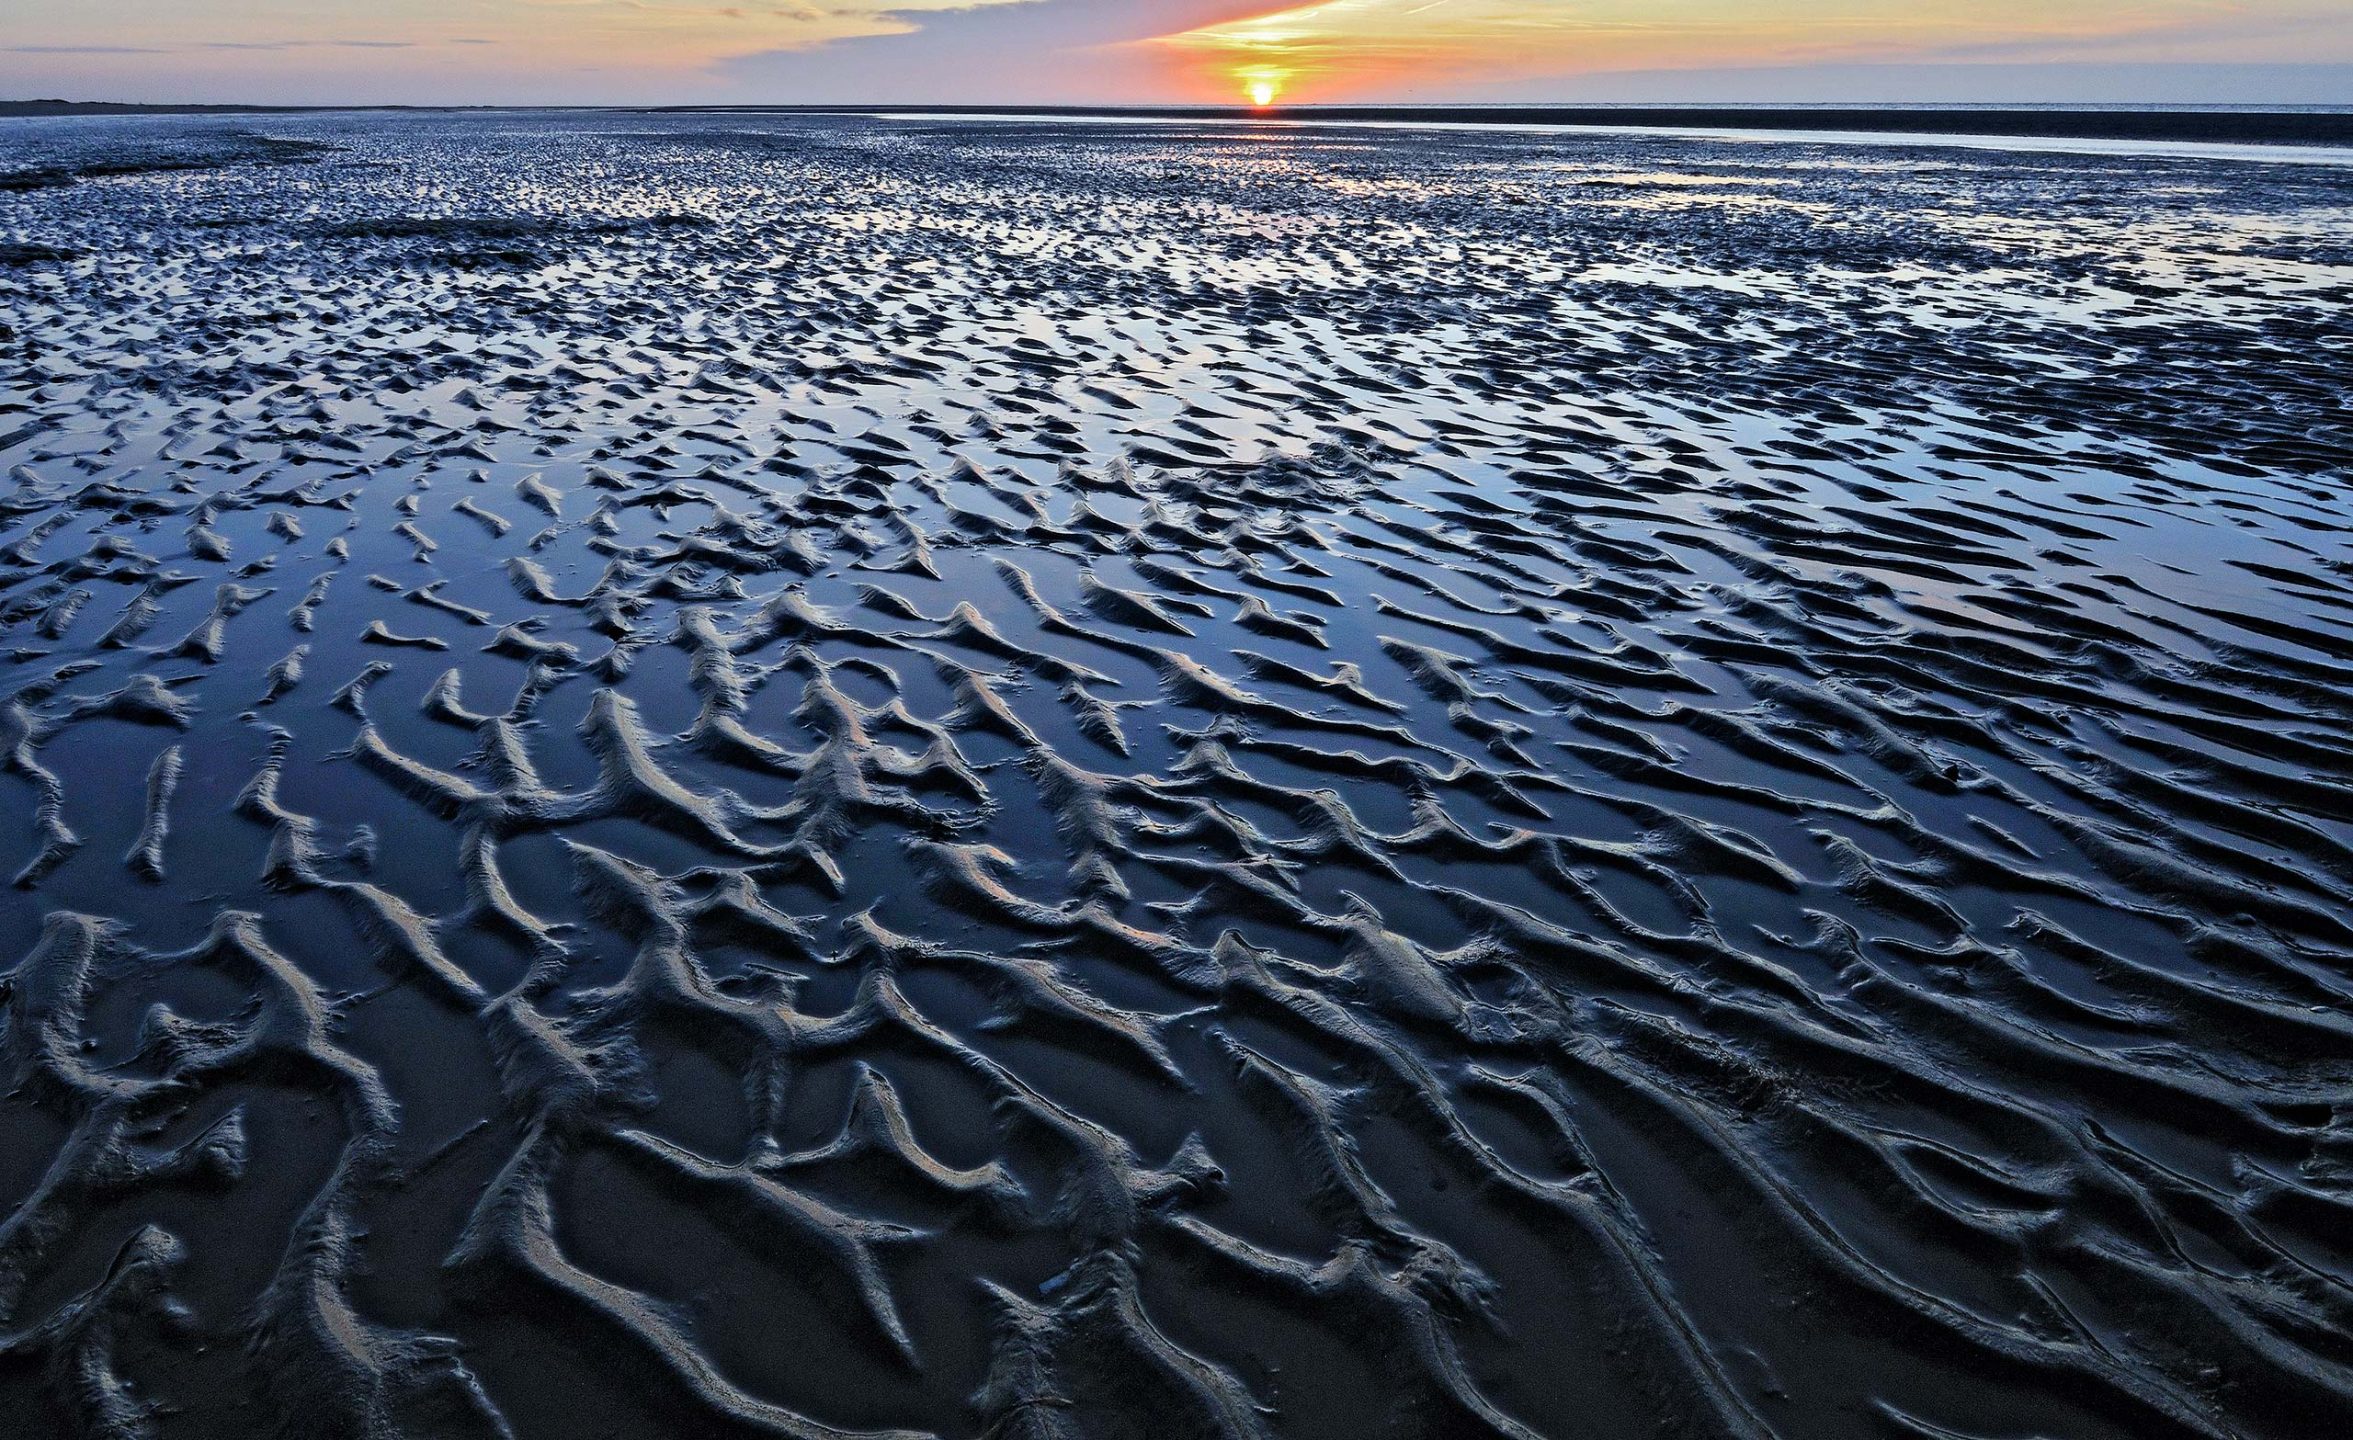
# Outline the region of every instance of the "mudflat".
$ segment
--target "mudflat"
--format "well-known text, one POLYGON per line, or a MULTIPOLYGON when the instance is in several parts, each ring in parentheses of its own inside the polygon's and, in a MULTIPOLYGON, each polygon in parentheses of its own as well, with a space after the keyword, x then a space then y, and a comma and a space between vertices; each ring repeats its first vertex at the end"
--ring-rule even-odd
POLYGON ((2353 1408, 2353 168, 2211 157, 1405 129, 552 112, 0 119, 0 1071, 0 1429, 32 1436, 2306 1436, 2353 1408))

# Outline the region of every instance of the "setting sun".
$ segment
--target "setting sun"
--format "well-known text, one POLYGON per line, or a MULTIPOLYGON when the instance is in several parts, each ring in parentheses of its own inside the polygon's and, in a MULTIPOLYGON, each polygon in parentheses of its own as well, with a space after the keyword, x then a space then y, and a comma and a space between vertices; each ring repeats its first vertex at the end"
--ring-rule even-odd
POLYGON ((1283 67, 1268 65, 1250 65, 1237 68, 1231 73, 1253 105, 1262 108, 1270 106, 1283 91, 1292 72, 1283 67))

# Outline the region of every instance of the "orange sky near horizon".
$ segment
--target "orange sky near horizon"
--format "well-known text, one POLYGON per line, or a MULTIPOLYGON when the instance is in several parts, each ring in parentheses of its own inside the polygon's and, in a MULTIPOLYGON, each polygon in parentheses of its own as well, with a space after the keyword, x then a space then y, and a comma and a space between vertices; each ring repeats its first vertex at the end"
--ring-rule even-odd
POLYGON ((1570 73, 1879 61, 2014 53, 2040 58, 2092 52, 2165 58, 2186 43, 2205 49, 2251 10, 2278 11, 2228 0, 2152 0, 2122 4, 2075 3, 2071 0, 1979 0, 1964 6, 1872 5, 1851 0, 1577 0, 1314 0, 1138 42, 1161 53, 1173 80, 1197 100, 1225 103, 1310 103, 1394 93, 1410 85, 1474 78, 1497 81, 1570 73))

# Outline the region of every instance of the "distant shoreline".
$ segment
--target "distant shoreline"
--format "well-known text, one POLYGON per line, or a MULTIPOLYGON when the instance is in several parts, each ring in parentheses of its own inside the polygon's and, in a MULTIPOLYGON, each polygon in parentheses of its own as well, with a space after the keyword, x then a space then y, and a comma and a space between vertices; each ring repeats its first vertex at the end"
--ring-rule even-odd
POLYGON ((542 110, 654 114, 808 114, 887 115, 917 109, 935 115, 1192 121, 1245 119, 1520 126, 1582 126, 1627 129, 1853 130, 1882 133, 2099 140, 2353 146, 2353 108, 2183 108, 1964 106, 1682 106, 1606 105, 1569 106, 1337 105, 1252 108, 1237 106, 1091 106, 887 104, 862 105, 622 106, 326 106, 178 105, 37 100, 0 102, 0 117, 307 114, 352 111, 459 113, 542 110))

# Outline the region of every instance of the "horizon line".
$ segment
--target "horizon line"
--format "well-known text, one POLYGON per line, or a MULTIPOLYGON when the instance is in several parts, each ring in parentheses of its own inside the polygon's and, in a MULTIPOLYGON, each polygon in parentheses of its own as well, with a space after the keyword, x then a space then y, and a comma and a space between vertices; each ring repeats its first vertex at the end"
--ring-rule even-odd
POLYGON ((1088 118, 1196 120, 1465 123, 1511 127, 1821 129, 1826 117, 1868 117, 1877 132, 1930 135, 1979 134, 1987 137, 2353 146, 2353 106, 2294 102, 1939 101, 1676 102, 1306 103, 1264 106, 1213 103, 1135 104, 872 102, 845 103, 511 104, 404 103, 282 104, 227 102, 80 101, 42 97, 0 101, 0 118, 29 119, 153 115, 289 115, 382 112, 447 114, 544 113, 803 115, 1088 118))

